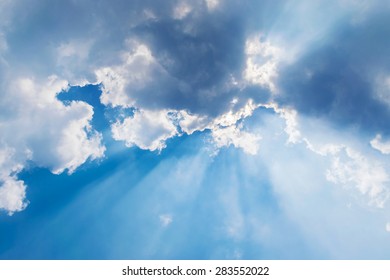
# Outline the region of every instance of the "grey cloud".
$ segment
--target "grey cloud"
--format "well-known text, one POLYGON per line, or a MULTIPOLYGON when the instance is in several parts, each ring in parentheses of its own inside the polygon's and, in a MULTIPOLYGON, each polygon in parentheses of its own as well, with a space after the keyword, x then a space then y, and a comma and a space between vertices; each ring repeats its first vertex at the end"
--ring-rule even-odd
POLYGON ((344 23, 339 25, 339 31, 319 47, 310 50, 295 63, 284 67, 280 72, 278 83, 281 89, 281 93, 276 100, 283 105, 292 106, 304 114, 329 119, 337 126, 354 126, 365 132, 372 134, 380 132, 390 134, 388 122, 390 118, 390 111, 388 105, 376 98, 375 80, 378 75, 389 74, 390 56, 389 57, 390 41, 389 36, 390 32, 389 9, 380 13, 373 14, 363 22, 356 24, 348 24, 344 23))

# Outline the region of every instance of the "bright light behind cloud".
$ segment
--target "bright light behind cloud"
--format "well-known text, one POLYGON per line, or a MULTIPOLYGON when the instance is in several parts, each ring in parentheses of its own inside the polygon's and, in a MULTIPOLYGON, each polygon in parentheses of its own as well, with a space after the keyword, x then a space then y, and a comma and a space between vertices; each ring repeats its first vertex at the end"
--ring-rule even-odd
MULTIPOLYGON (((390 6, 382 1, 253 1, 207 0, 202 1, 170 0, 159 3, 152 1, 82 1, 16 0, 0 2, 0 209, 11 216, 24 210, 25 215, 38 215, 33 205, 53 196, 46 186, 50 180, 60 180, 51 187, 69 185, 70 193, 76 182, 80 184, 79 197, 68 198, 57 212, 57 224, 68 219, 68 212, 81 212, 85 214, 74 221, 75 228, 98 213, 114 225, 104 233, 94 224, 99 234, 123 241, 125 236, 134 232, 134 238, 123 250, 106 248, 101 251, 113 258, 124 257, 131 248, 145 234, 143 258, 153 257, 198 256, 214 258, 290 257, 277 244, 293 248, 293 244, 303 244, 306 251, 296 251, 291 257, 361 258, 390 256, 365 246, 355 246, 363 236, 359 233, 342 246, 336 246, 366 222, 372 227, 366 232, 377 244, 388 242, 388 215, 390 194, 389 27, 390 6), (125 224, 128 211, 142 214, 133 217, 135 226, 125 224), (186 242, 188 236, 194 237, 198 252, 186 242), (288 241, 284 233, 290 226, 294 241, 288 241), (107 213, 99 212, 92 200, 106 209, 107 213), (351 220, 350 228, 344 228, 347 220, 351 220), (183 246, 183 251, 175 251, 175 247, 183 246)), ((57 232, 48 223, 43 231, 57 232)), ((92 231, 87 230, 82 238, 87 240, 92 231)))
POLYGON ((245 47, 245 51, 247 56, 246 63, 246 67, 243 74, 244 78, 250 83, 257 84, 261 86, 266 87, 272 92, 276 92, 276 87, 274 81, 277 77, 277 70, 278 62, 283 59, 283 55, 282 50, 274 46, 269 42, 262 42, 261 36, 257 35, 250 38, 246 41, 245 47))

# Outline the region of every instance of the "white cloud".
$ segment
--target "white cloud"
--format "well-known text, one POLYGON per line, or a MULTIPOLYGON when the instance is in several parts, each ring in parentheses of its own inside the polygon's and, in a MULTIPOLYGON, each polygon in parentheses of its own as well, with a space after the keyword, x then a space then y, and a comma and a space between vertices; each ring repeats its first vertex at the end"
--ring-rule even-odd
POLYGON ((101 144, 101 135, 92 129, 90 125, 94 111, 91 106, 83 102, 74 101, 66 106, 56 98, 56 94, 68 88, 67 82, 52 76, 45 83, 40 83, 31 79, 20 79, 13 82, 9 88, 10 93, 1 105, 9 109, 9 120, 2 124, 3 135, 2 140, 10 146, 16 145, 15 150, 30 150, 32 159, 37 165, 50 168, 55 173, 60 173, 67 169, 72 172, 89 158, 93 159, 102 157, 105 149, 101 144), (15 135, 15 131, 20 132, 15 135))
POLYGON ((90 123, 93 113, 92 107, 84 102, 75 102, 65 105, 57 99, 56 95, 69 87, 67 82, 54 76, 44 81, 38 81, 28 78, 18 78, 6 86, 4 90, 7 94, 0 100, 0 109, 4 112, 4 116, 0 121, 0 181, 3 181, 3 188, 0 197, 2 208, 11 213, 22 210, 26 207, 25 198, 25 184, 16 178, 18 172, 23 169, 27 161, 32 161, 38 166, 49 168, 53 173, 58 174, 66 170, 70 173, 89 159, 93 160, 104 155, 105 148, 101 143, 101 134, 92 129, 90 123))
POLYGON ((305 140, 302 136, 300 131, 299 129, 298 114, 296 110, 289 108, 283 108, 279 107, 276 103, 270 103, 268 104, 261 104, 260 106, 265 108, 274 110, 275 113, 279 114, 281 118, 285 120, 285 125, 284 132, 288 135, 288 139, 287 142, 289 143, 296 144, 300 142, 305 140))
POLYGON ((15 149, 5 147, 0 150, 0 209, 7 211, 10 216, 15 212, 23 210, 28 204, 25 198, 26 196, 26 187, 23 181, 17 180, 14 174, 18 173, 24 166, 17 161, 21 160, 15 157, 15 149))
POLYGON ((101 145, 102 139, 102 135, 92 129, 89 123, 92 115, 85 115, 85 118, 69 122, 68 126, 63 128, 61 138, 57 145, 56 153, 59 159, 60 165, 53 167, 53 173, 57 174, 62 173, 66 168, 70 174, 78 167, 88 160, 88 159, 93 160, 104 156, 105 148, 101 145))
POLYGON ((301 139, 301 134, 298 128, 297 113, 295 110, 287 109, 283 109, 280 113, 282 118, 284 118, 286 123, 286 126, 284 130, 288 136, 288 142, 294 144, 298 143, 301 139))
POLYGON ((214 127, 211 132, 212 137, 215 144, 217 148, 226 147, 232 145, 237 148, 241 148, 245 152, 249 154, 254 155, 258 153, 259 147, 259 143, 261 139, 259 135, 245 131, 243 131, 241 126, 232 125, 225 127, 214 127))
POLYGON ((24 210, 28 203, 26 200, 26 186, 23 181, 15 179, 14 177, 10 177, 6 178, 2 178, 0 181, 0 209, 3 209, 7 211, 10 216, 15 212, 24 210))
POLYGON ((150 110, 142 109, 136 110, 134 116, 125 118, 123 121, 117 120, 111 127, 112 135, 115 140, 120 141, 125 141, 127 147, 137 146, 142 149, 152 150, 150 151, 161 150, 166 147, 166 140, 175 136, 180 135, 178 128, 183 132, 189 135, 197 131, 211 130, 212 141, 217 149, 227 146, 233 145, 235 147, 243 149, 247 154, 257 154, 259 147, 260 136, 243 130, 243 125, 237 123, 254 114, 252 113, 260 105, 256 105, 250 99, 243 107, 229 111, 214 118, 205 115, 191 114, 184 110, 150 110))
MULTIPOLYGON (((278 114, 274 114, 273 110, 260 109, 255 115, 247 120, 254 123, 262 135, 261 146, 261 151, 250 163, 245 169, 258 176, 265 169, 273 193, 282 212, 292 224, 287 223, 285 228, 278 233, 276 229, 281 223, 269 224, 271 227, 264 238, 278 239, 278 235, 297 226, 308 249, 318 253, 325 258, 362 258, 373 255, 382 256, 380 245, 376 251, 370 244, 360 247, 362 238, 369 236, 373 237, 380 244, 385 240, 383 235, 384 221, 388 220, 388 213, 389 205, 386 196, 390 187, 390 182, 380 180, 381 173, 374 169, 388 172, 389 163, 382 156, 375 153, 356 135, 356 131, 340 130, 332 131, 332 126, 316 119, 309 119, 303 115, 298 115, 298 125, 302 140, 294 144, 286 142, 288 135, 284 130, 287 122, 278 114), (346 184, 340 181, 332 182, 326 179, 326 170, 331 170, 333 161, 337 156, 342 167, 341 177, 345 178, 346 184), (365 163, 359 167, 360 158, 347 155, 346 146, 348 146, 365 158, 365 163), (383 186, 382 193, 375 194, 375 184, 383 186), (366 184, 367 190, 364 195, 357 186, 366 184), (363 176, 365 172, 377 181, 370 184, 369 179, 363 176), (367 226, 367 231, 360 232, 362 220, 367 226), (305 138, 312 144, 312 149, 308 147, 305 138), (338 138, 334 135, 336 131, 338 138)), ((256 232, 257 238, 261 234, 260 227, 256 232)), ((239 185, 244 189, 243 184, 239 180, 239 185)), ((273 214, 272 220, 276 219, 273 214)))
MULTIPOLYGON (((19 172, 23 167, 20 163, 19 163, 21 159, 16 157, 16 152, 14 148, 12 148, 5 146, 6 147, 1 147, 0 152, 0 179, 5 178, 10 174, 19 172)), ((25 151, 25 157, 29 158, 30 153, 27 151, 25 151)))
MULTIPOLYGON (((379 159, 372 157, 368 151, 362 151, 363 149, 356 139, 357 136, 348 130, 342 131, 336 131, 328 124, 324 121, 317 119, 303 118, 299 118, 298 113, 291 109, 279 107, 277 104, 271 103, 260 106, 271 109, 280 116, 280 118, 285 120, 284 131, 288 137, 287 144, 293 144, 297 145, 304 144, 308 150, 326 159, 330 165, 324 173, 327 180, 346 189, 352 190, 356 190, 363 196, 367 198, 369 204, 376 207, 383 208, 390 197, 390 178, 386 170, 386 164, 379 159)), ((371 143, 372 147, 380 148, 385 152, 387 146, 379 141, 378 135, 371 143)))
POLYGON ((261 86, 269 89, 273 92, 277 91, 276 90, 275 80, 278 75, 278 65, 283 56, 283 53, 281 49, 277 47, 272 45, 270 42, 262 40, 260 35, 256 35, 248 38, 245 45, 246 61, 246 67, 243 73, 243 76, 245 80, 253 84, 257 84, 261 86))
POLYGON ((124 141, 128 147, 135 145, 143 149, 152 151, 161 150, 166 147, 165 141, 168 139, 173 137, 178 134, 177 129, 169 115, 170 112, 165 110, 159 111, 140 110, 135 112, 134 116, 125 118, 124 120, 115 122, 111 127, 112 135, 115 140, 124 141))
POLYGON ((390 141, 384 142, 382 140, 382 136, 379 134, 377 134, 375 138, 370 141, 371 147, 379 151, 383 154, 387 155, 390 154, 390 141))
POLYGON ((385 229, 386 227, 386 231, 389 232, 390 232, 390 223, 387 223, 385 229))
MULTIPOLYGON (((235 124, 240 120, 244 119, 252 115, 253 113, 260 105, 256 104, 250 99, 247 103, 240 108, 239 108, 235 110, 232 109, 221 115, 215 118, 215 120, 213 121, 215 125, 228 126, 235 124)), ((235 102, 232 102, 231 105, 235 106, 235 102)))
POLYGON ((136 99, 131 95, 134 91, 142 89, 147 84, 154 78, 153 71, 160 67, 155 61, 150 50, 146 45, 134 41, 128 42, 131 51, 123 55, 123 64, 111 67, 103 67, 95 71, 98 83, 102 83, 102 89, 101 102, 105 105, 128 107, 134 106, 136 103, 136 99))
MULTIPOLYGON (((260 136, 243 130, 243 123, 239 124, 237 123, 252 115, 253 113, 259 106, 255 104, 251 99, 243 106, 235 110, 232 109, 223 114, 213 119, 204 115, 200 115, 190 114, 183 110, 179 112, 179 119, 178 123, 184 133, 191 134, 196 131, 203 131, 207 129, 211 131, 212 141, 217 149, 218 149, 232 145, 237 148, 241 148, 245 152, 252 155, 258 154, 259 146, 260 136)), ((232 102, 233 107, 237 102, 232 102)))
POLYGON ((334 156, 332 160, 332 167, 326 171, 326 178, 333 183, 340 184, 346 187, 352 187, 357 189, 362 195, 366 195, 369 199, 369 203, 380 208, 383 208, 390 195, 389 189, 388 187, 390 179, 386 171, 380 163, 372 160, 370 160, 352 149, 347 147, 340 153, 334 156))
POLYGON ((206 116, 202 116, 191 114, 183 110, 182 109, 179 113, 180 117, 179 120, 179 124, 183 132, 184 132, 189 135, 195 132, 196 131, 202 131, 206 129, 207 128, 209 128, 211 120, 206 116))
MULTIPOLYGON (((214 143, 216 148, 218 149, 232 145, 237 148, 241 148, 246 154, 254 155, 258 153, 259 149, 259 143, 261 139, 261 135, 244 130, 243 122, 246 118, 250 117, 253 113, 260 105, 256 104, 250 99, 244 106, 235 110, 232 109, 217 117, 210 123, 208 127, 211 131, 212 140, 214 143)), ((236 100, 232 101, 231 105, 236 105, 236 100)))

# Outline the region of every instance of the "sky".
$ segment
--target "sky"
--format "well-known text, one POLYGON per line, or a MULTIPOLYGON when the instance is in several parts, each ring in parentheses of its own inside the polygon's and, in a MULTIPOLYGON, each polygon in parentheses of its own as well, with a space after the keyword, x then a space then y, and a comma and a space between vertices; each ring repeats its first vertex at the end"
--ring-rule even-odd
POLYGON ((390 1, 376 0, 263 1, 203 0, 132 1, 120 0, 0 0, 0 259, 355 259, 390 259, 390 1))

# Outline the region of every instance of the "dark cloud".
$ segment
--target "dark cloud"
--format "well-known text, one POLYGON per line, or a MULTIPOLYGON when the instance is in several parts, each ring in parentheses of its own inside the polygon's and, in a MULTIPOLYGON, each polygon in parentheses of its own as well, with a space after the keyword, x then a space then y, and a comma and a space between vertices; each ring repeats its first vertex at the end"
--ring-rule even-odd
POLYGON ((225 112, 233 97, 240 97, 240 101, 244 102, 249 98, 264 98, 264 93, 254 94, 254 89, 230 86, 232 76, 239 80, 245 64, 245 39, 252 33, 270 27, 276 12, 284 1, 263 1, 259 3, 255 1, 221 1, 215 10, 209 12, 205 1, 187 2, 191 7, 190 13, 182 19, 174 18, 174 11, 181 1, 126 1, 122 0, 106 1, 77 1, 45 0, 38 3, 30 0, 15 2, 9 16, 13 24, 4 28, 10 51, 6 55, 7 62, 17 71, 17 75, 46 77, 54 74, 75 84, 84 79, 95 81, 94 71, 102 67, 122 64, 121 54, 129 50, 126 41, 135 39, 143 42, 150 48, 158 63, 165 70, 165 74, 157 69, 151 71, 151 81, 141 88, 135 89, 129 86, 127 93, 137 100, 137 105, 145 108, 186 109, 190 112, 214 116, 225 112), (67 48, 74 49, 61 57, 61 48, 67 48))
POLYGON ((170 13, 175 1, 156 2, 152 1, 129 1, 121 0, 107 1, 101 0, 95 1, 85 0, 81 1, 45 0, 37 2, 30 0, 21 1, 17 0, 12 3, 12 8, 7 15, 9 24, 3 24, 3 32, 5 33, 9 50, 6 55, 6 60, 19 70, 18 72, 25 75, 38 74, 45 76, 56 74, 68 78, 69 74, 64 71, 61 67, 71 70, 76 78, 92 77, 91 72, 97 66, 111 64, 119 61, 116 53, 122 51, 132 28, 141 22, 147 20, 146 11, 153 13, 158 17, 167 17, 170 13), (89 41, 91 45, 88 56, 79 65, 70 65, 67 60, 66 65, 58 65, 58 46, 76 41, 89 41))
POLYGON ((137 100, 137 105, 146 108, 155 108, 186 109, 192 113, 205 114, 211 116, 216 116, 226 111, 234 97, 238 97, 243 103, 250 98, 263 101, 269 96, 269 91, 251 85, 248 89, 232 85, 232 79, 240 79, 245 66, 245 42, 248 36, 254 29, 254 18, 259 18, 257 13, 252 12, 259 6, 252 1, 244 1, 241 6, 230 2, 221 4, 223 11, 211 13, 204 11, 200 13, 196 10, 185 18, 180 20, 169 18, 148 21, 138 25, 132 30, 134 37, 148 45, 157 61, 167 73, 162 74, 155 73, 153 81, 140 90, 135 91, 131 87, 126 90, 137 100))
POLYGON ((389 134, 390 130, 389 122, 390 118, 389 106, 377 98, 375 80, 378 76, 389 71, 390 59, 389 53, 390 47, 390 19, 387 12, 375 14, 372 18, 360 23, 348 25, 340 25, 337 33, 325 44, 308 52, 295 63, 283 68, 280 72, 280 77, 278 83, 281 89, 281 95, 276 98, 280 104, 294 106, 300 113, 326 118, 341 126, 354 126, 364 131, 371 133, 379 132, 389 134))
POLYGON ((146 38, 154 53, 157 59, 173 77, 185 82, 194 90, 198 90, 207 89, 219 83, 230 74, 240 70, 243 62, 243 49, 245 40, 243 32, 243 27, 240 20, 233 18, 223 18, 210 16, 197 24, 192 34, 188 34, 185 29, 185 23, 169 20, 161 22, 154 22, 137 28, 141 37, 146 38), (166 60, 174 62, 166 64, 166 60))

